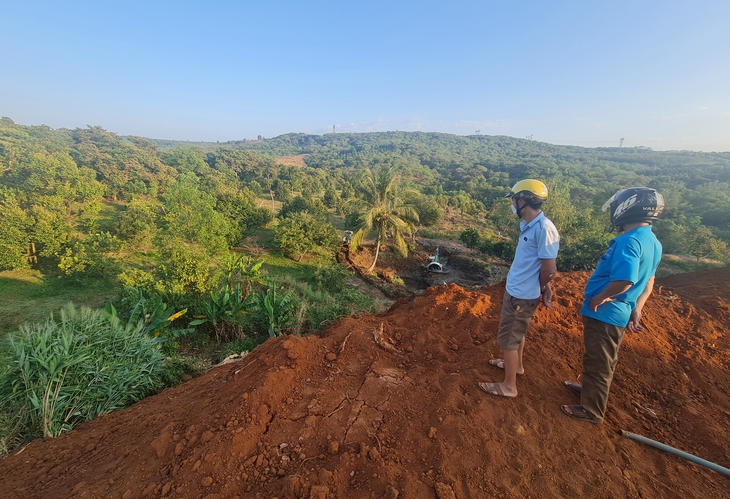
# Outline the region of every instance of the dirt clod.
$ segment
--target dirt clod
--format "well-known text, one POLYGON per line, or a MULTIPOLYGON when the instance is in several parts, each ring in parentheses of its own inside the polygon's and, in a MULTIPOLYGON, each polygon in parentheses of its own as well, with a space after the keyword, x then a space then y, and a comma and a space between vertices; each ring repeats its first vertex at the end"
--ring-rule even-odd
POLYGON ((329 487, 320 485, 316 485, 311 487, 310 492, 310 499, 327 499, 329 492, 329 487))
POLYGON ((436 495, 438 499, 456 499, 456 497, 451 486, 440 482, 435 484, 436 495))

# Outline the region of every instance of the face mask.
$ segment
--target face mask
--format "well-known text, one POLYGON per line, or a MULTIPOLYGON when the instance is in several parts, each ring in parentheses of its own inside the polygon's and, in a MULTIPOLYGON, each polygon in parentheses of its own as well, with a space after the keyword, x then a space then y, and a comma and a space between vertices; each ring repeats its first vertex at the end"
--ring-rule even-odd
POLYGON ((511 204, 511 208, 513 213, 516 217, 519 217, 517 210, 514 204, 511 204))

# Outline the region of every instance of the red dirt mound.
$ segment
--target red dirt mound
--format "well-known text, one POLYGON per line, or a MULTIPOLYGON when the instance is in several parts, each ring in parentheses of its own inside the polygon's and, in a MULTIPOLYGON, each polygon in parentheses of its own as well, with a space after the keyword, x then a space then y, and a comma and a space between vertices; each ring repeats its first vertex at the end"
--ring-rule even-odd
POLYGON ((469 292, 453 284, 431 288, 412 301, 401 300, 383 314, 347 318, 329 328, 322 337, 285 337, 272 339, 237 364, 226 365, 119 412, 103 416, 62 437, 35 441, 0 461, 0 498, 119 498, 164 497, 189 498, 345 498, 678 497, 729 498, 727 477, 618 435, 621 428, 656 439, 726 467, 730 466, 730 347, 727 325, 717 319, 729 295, 730 269, 725 269, 715 288, 723 303, 702 300, 705 310, 694 307, 676 279, 653 295, 645 309, 646 334, 626 336, 611 395, 605 424, 596 426, 571 420, 561 413, 558 405, 576 401, 560 382, 577 378, 581 370, 582 340, 578 311, 586 274, 566 274, 556 278, 557 309, 539 308, 528 335, 525 356, 527 373, 519 378, 520 395, 512 400, 490 397, 477 389, 477 381, 501 381, 502 372, 486 363, 499 352, 494 339, 504 287, 492 286, 469 292))

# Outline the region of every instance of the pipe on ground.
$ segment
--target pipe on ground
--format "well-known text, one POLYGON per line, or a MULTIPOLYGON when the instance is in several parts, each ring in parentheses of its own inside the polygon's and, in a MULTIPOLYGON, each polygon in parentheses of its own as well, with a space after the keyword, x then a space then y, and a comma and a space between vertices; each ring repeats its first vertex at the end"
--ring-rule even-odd
POLYGON ((711 469, 726 476, 730 476, 730 469, 721 466, 680 450, 659 442, 637 434, 621 430, 621 435, 628 438, 635 440, 664 451, 678 456, 700 465, 711 469))

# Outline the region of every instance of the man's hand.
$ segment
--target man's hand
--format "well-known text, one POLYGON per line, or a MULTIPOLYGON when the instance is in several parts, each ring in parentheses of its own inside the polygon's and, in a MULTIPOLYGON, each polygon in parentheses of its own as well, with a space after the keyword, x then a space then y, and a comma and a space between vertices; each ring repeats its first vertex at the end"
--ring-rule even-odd
POLYGON ((640 324, 642 313, 640 310, 634 309, 631 313, 630 320, 627 327, 628 330, 633 333, 640 333, 645 331, 645 328, 640 324))
POLYGON ((591 310, 595 312, 597 312, 597 308, 603 304, 606 303, 615 301, 615 299, 611 297, 607 297, 603 298, 599 295, 600 296, 593 297, 590 301, 589 305, 591 310))
POLYGON ((541 297, 543 304, 547 307, 551 309, 556 308, 552 301, 553 297, 553 292, 550 283, 547 283, 544 289, 541 297))
POLYGON ((630 281, 611 281, 605 289, 599 294, 590 299, 589 306, 593 312, 597 312, 598 307, 606 303, 617 301, 614 297, 625 292, 630 289, 633 283, 630 281))

